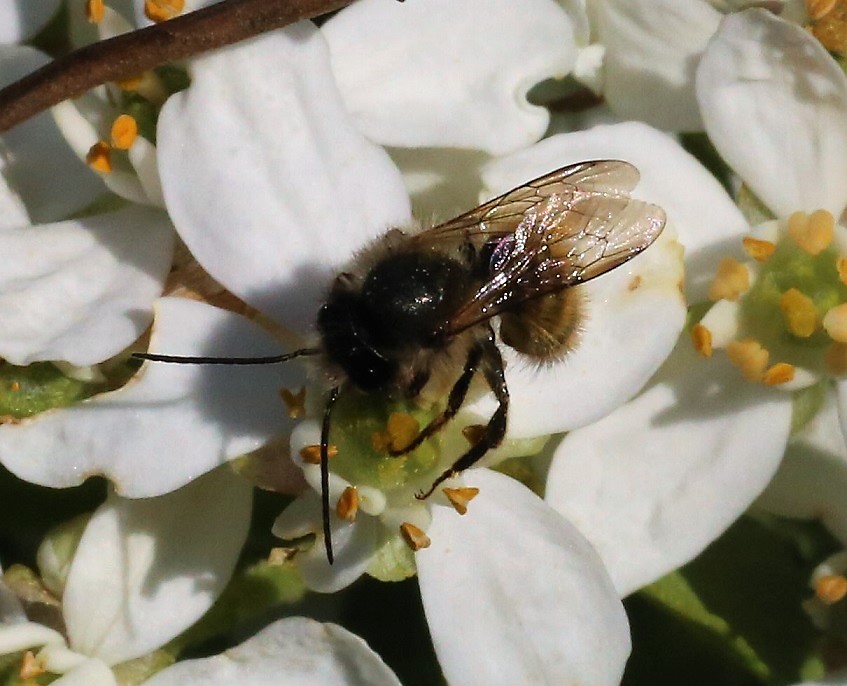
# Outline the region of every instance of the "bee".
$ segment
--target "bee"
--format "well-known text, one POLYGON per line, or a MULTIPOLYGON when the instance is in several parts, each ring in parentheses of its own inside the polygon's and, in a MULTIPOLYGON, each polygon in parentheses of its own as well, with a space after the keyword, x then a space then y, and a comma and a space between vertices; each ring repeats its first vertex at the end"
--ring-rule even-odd
POLYGON ((475 377, 481 376, 498 404, 476 441, 417 498, 428 498, 441 483, 470 467, 503 441, 507 428, 509 393, 493 320, 499 319, 499 340, 537 363, 554 361, 566 355, 577 343, 582 299, 576 287, 627 262, 654 242, 666 223, 662 208, 629 197, 640 177, 637 168, 621 160, 596 160, 569 165, 536 179, 436 227, 416 232, 392 228, 363 249, 334 279, 316 320, 317 345, 280 356, 264 358, 190 358, 141 353, 137 357, 156 361, 220 364, 255 364, 284 362, 299 356, 314 356, 329 388, 322 421, 320 449, 323 525, 328 560, 333 561, 330 527, 328 452, 332 410, 342 388, 416 399, 434 375, 454 371, 444 407, 409 444, 390 453, 397 456, 410 452, 441 430, 460 411, 475 377))

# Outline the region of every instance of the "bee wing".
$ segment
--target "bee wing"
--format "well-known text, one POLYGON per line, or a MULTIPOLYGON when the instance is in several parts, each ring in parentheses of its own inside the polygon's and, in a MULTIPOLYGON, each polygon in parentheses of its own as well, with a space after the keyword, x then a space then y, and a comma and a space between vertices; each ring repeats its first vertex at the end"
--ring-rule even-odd
POLYGON ((630 198, 629 191, 638 183, 639 175, 634 165, 621 161, 606 160, 585 162, 563 168, 520 187, 419 236, 443 239, 458 232, 467 240, 476 241, 481 235, 487 241, 499 239, 493 253, 489 279, 451 319, 447 333, 454 335, 521 302, 585 282, 626 262, 651 244, 661 232, 665 223, 665 213, 660 207, 630 198))

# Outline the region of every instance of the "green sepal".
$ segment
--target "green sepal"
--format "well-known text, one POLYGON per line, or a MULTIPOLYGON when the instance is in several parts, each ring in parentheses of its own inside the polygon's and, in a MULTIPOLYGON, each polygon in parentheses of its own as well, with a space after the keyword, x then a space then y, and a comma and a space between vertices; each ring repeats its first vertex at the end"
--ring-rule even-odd
POLYGON ((21 367, 0 362, 0 416, 12 417, 18 419, 34 415, 50 409, 67 406, 91 396, 104 389, 104 385, 87 383, 65 376, 53 364, 44 362, 21 367))

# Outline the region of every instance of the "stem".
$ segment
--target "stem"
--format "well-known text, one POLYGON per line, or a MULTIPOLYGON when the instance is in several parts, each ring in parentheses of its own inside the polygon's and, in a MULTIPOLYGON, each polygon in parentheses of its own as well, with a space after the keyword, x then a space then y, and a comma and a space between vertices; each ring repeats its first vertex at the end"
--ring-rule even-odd
POLYGON ((330 12, 350 4, 354 0, 224 0, 224 1, 152 26, 89 45, 57 59, 0 91, 0 132, 5 131, 63 100, 80 96, 90 89, 107 82, 129 79, 157 66, 231 44, 306 19, 330 12))

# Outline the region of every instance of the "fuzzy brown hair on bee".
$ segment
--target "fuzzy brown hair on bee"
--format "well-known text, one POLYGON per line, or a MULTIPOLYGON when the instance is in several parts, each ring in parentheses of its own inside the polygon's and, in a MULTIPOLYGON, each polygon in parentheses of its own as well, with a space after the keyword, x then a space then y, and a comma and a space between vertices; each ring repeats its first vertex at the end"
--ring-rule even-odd
POLYGON ((499 340, 538 364, 558 360, 577 345, 583 305, 578 286, 623 264, 654 242, 666 223, 662 208, 629 197, 639 178, 638 170, 626 161, 602 160, 577 163, 547 174, 432 229, 413 231, 391 229, 367 246, 335 277, 317 317, 317 345, 272 358, 187 358, 141 353, 137 357, 156 361, 219 364, 254 364, 284 362, 297 356, 315 356, 329 388, 321 430, 321 468, 323 523, 328 560, 333 561, 330 527, 328 452, 332 409, 343 387, 394 397, 417 398, 437 371, 453 370, 450 389, 442 410, 402 449, 390 452, 397 456, 409 453, 443 428, 462 408, 474 377, 481 376, 497 401, 497 407, 475 442, 418 497, 427 498, 444 481, 471 466, 503 441, 507 427, 509 391, 492 321, 499 317, 499 340))

